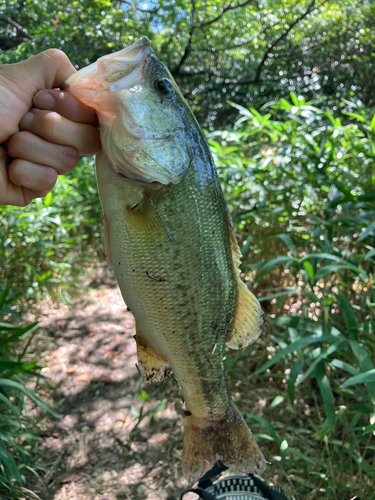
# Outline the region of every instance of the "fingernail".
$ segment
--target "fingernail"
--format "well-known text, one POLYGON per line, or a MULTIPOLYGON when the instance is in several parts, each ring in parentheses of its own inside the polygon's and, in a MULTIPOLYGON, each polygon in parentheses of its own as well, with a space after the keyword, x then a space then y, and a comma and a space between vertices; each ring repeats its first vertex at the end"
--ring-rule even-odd
POLYGON ((19 129, 22 130, 26 130, 30 129, 31 126, 34 118, 34 114, 31 112, 27 112, 23 117, 20 122, 19 125, 19 129))
POLYGON ((34 98, 33 99, 34 106, 40 109, 47 110, 52 110, 55 105, 55 101, 54 97, 47 91, 43 90, 35 94, 34 98))

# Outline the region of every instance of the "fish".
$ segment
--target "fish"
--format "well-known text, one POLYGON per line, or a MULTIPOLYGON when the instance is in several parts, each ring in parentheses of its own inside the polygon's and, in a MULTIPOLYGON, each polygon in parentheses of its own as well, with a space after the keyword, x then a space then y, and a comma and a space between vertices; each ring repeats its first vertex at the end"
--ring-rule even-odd
POLYGON ((178 381, 184 403, 184 430, 182 460, 183 475, 189 483, 194 483, 220 459, 231 471, 238 473, 261 473, 265 468, 265 459, 242 415, 231 398, 227 377, 226 346, 235 349, 246 347, 260 335, 263 323, 263 313, 258 301, 241 280, 239 267, 241 254, 235 238, 231 220, 208 145, 199 125, 167 67, 156 57, 147 38, 143 36, 135 43, 117 52, 101 57, 94 63, 72 75, 62 88, 96 110, 99 122, 102 147, 96 158, 97 183, 104 214, 104 238, 107 258, 114 271, 124 301, 135 317, 138 364, 143 377, 147 382, 158 382, 172 374, 178 381))

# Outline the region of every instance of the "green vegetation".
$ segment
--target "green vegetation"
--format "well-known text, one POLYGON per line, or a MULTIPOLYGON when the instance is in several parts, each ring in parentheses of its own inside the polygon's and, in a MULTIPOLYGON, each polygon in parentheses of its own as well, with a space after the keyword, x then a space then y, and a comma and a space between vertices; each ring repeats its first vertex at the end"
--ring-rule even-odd
MULTIPOLYGON (((262 302, 271 330, 256 346, 232 355, 229 361, 231 379, 250 392, 256 385, 269 388, 272 395, 261 418, 249 408, 247 418, 265 446, 269 444, 267 457, 289 481, 295 498, 374 498, 375 460, 375 344, 374 340, 375 314, 375 120, 373 108, 375 10, 372 2, 333 1, 193 2, 185 0, 142 2, 19 0, 0 6, 0 62, 15 62, 54 45, 63 50, 80 67, 135 40, 141 33, 149 36, 162 59, 166 62, 200 120, 210 129, 208 137, 243 253, 242 276, 262 302), (274 412, 290 416, 291 424, 274 412)), ((38 438, 38 424, 42 414, 30 417, 31 402, 44 411, 53 411, 38 397, 38 389, 44 381, 29 346, 38 326, 23 321, 23 313, 33 311, 34 304, 46 296, 69 302, 81 277, 95 259, 104 260, 101 239, 101 212, 92 159, 84 159, 73 173, 60 178, 53 193, 23 209, 0 206, 0 498, 19 499, 26 474, 38 471, 35 448, 38 438), (34 393, 25 387, 38 380, 34 393)), ((133 410, 139 424, 146 416, 133 410)), ((147 393, 140 391, 140 400, 148 401, 147 393)))
POLYGON ((224 0, 152 0, 146 2, 142 0, 94 0, 71 1, 67 0, 12 0, 0 7, 0 51, 0 62, 10 62, 25 58, 34 53, 53 47, 63 49, 74 63, 81 67, 109 52, 115 51, 133 42, 141 35, 147 35, 152 41, 158 55, 165 62, 202 123, 226 125, 229 114, 236 117, 227 102, 228 98, 246 107, 249 102, 257 108, 270 100, 287 96, 292 91, 309 99, 320 96, 328 106, 336 106, 340 99, 357 97, 368 106, 374 105, 373 85, 375 66, 375 7, 370 0, 355 1, 351 0, 261 0, 228 1, 224 0))
MULTIPOLYGON (((304 101, 292 94, 292 103, 284 100, 266 106, 263 113, 242 108, 234 131, 213 133, 211 143, 239 236, 243 241, 243 270, 268 310, 272 333, 263 344, 272 355, 248 376, 254 383, 258 375, 264 374, 260 382, 274 385, 279 391, 273 405, 294 406, 299 398, 312 407, 315 401, 320 411, 313 408, 306 419, 304 431, 310 430, 317 443, 307 453, 305 440, 295 432, 290 446, 285 428, 277 432, 276 423, 249 413, 248 420, 259 425, 261 438, 276 443, 276 452, 271 455, 280 462, 284 473, 295 477, 295 493, 325 491, 329 498, 361 496, 372 498, 375 473, 373 433, 375 429, 375 372, 373 362, 375 358, 374 321, 375 290, 374 273, 375 251, 374 156, 375 118, 358 103, 351 103, 356 113, 346 113, 345 121, 304 101)), ((235 356, 230 368, 232 376, 245 380, 244 352, 235 356)), ((297 422, 304 410, 300 404, 291 412, 297 422)))

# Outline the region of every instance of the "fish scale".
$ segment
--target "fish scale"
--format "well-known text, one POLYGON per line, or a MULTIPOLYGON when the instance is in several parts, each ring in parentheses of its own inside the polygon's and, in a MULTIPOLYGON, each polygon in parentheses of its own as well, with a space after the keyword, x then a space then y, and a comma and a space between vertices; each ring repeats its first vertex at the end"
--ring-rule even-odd
POLYGON ((111 218, 110 233, 122 235, 116 245, 112 246, 112 256, 115 272, 126 303, 135 315, 137 328, 156 351, 167 358, 180 383, 188 410, 198 415, 208 413, 213 416, 221 416, 228 403, 227 383, 224 362, 227 311, 234 311, 236 306, 236 290, 223 287, 223 282, 234 281, 230 251, 218 252, 219 260, 211 257, 228 237, 228 228, 217 215, 219 208, 225 214, 225 203, 223 199, 219 200, 208 182, 205 190, 194 182, 194 163, 182 182, 166 190, 153 204, 156 216, 152 208, 150 216, 141 227, 135 221, 142 213, 133 213, 134 219, 124 219, 119 212, 111 218), (195 197, 194 210, 187 211, 184 200, 191 198, 195 197), (216 333, 212 327, 213 323, 217 324, 216 330, 223 330, 222 334, 216 340, 216 333), (217 391, 205 390, 213 379, 217 391), (147 270, 153 278, 165 280, 159 282, 147 276, 147 270), (202 210, 207 212, 204 217, 197 217, 202 210), (190 359, 185 364, 186 351, 190 359), (167 330, 171 333, 166 340, 167 330), (217 348, 212 354, 216 342, 217 348))

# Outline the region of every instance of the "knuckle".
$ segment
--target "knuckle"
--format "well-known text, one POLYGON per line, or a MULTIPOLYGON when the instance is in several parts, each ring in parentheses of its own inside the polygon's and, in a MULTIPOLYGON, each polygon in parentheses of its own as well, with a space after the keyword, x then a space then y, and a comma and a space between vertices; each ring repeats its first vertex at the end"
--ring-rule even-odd
POLYGON ((13 158, 16 158, 22 155, 27 148, 29 143, 28 139, 29 134, 26 132, 18 132, 13 135, 9 140, 7 148, 8 155, 13 158))
POLYGON ((42 171, 42 185, 43 191, 48 189, 48 193, 54 186, 57 180, 57 172, 52 168, 48 167, 44 167, 42 171))
POLYGON ((22 186, 22 181, 25 174, 24 169, 25 171, 25 161, 20 159, 16 159, 11 162, 11 163, 8 169, 8 175, 11 182, 18 186, 22 186))
POLYGON ((66 55, 62 50, 54 48, 50 48, 43 52, 43 53, 45 56, 54 60, 59 60, 64 63, 70 60, 68 58, 66 55))
POLYGON ((61 116, 56 112, 47 112, 42 119, 44 123, 41 128, 45 128, 46 135, 51 139, 50 140, 58 139, 59 135, 59 125, 61 120, 61 116))
POLYGON ((62 161, 60 171, 60 173, 64 174, 69 172, 70 171, 77 165, 79 157, 78 155, 78 151, 76 149, 69 147, 65 147, 63 148, 62 161))

